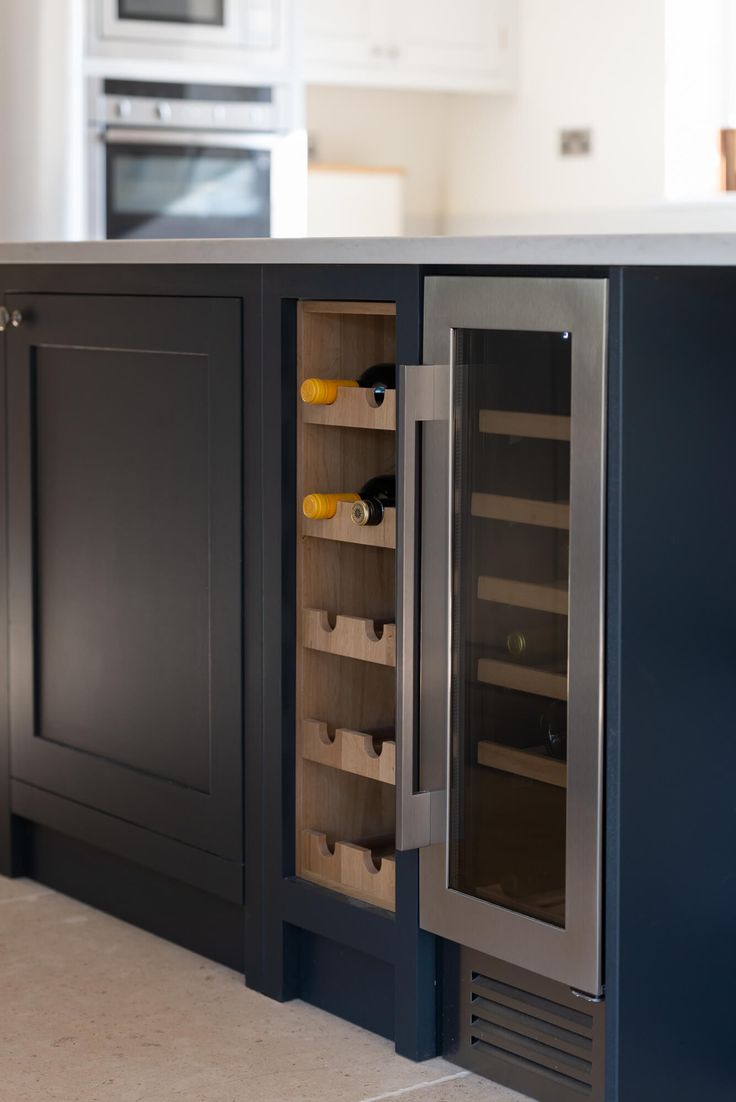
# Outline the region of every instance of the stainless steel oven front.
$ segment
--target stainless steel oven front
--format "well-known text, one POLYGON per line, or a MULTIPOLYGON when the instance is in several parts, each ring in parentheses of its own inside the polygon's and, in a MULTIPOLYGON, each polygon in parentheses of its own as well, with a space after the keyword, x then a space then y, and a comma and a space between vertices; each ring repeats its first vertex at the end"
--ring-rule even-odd
POLYGON ((420 920, 423 927, 453 941, 559 981, 594 998, 601 995, 603 782, 604 468, 607 284, 604 279, 431 277, 425 285, 424 365, 402 368, 400 455, 401 564, 399 594, 401 652, 399 684, 399 849, 421 847, 420 920))
POLYGON ((89 236, 104 238, 160 238, 302 236, 306 228, 306 136, 302 130, 285 131, 278 128, 280 117, 278 89, 107 80, 91 99, 97 108, 90 125, 89 154, 89 236))

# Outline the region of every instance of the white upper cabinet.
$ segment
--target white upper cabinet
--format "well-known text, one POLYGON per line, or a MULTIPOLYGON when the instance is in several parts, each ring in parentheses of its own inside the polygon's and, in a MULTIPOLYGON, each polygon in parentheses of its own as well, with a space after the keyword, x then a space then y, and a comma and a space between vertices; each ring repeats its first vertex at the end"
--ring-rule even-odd
POLYGON ((511 91, 515 82, 516 0, 304 0, 306 80, 319 83, 452 91, 511 91))

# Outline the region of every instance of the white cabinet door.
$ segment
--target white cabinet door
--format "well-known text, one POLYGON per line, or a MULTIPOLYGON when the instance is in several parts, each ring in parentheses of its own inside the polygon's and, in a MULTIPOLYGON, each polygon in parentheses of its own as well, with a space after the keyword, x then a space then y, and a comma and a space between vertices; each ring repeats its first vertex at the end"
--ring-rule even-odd
POLYGON ((506 91, 512 89, 514 78, 515 0, 304 0, 306 80, 311 82, 448 91, 506 91))
POLYGON ((503 0, 399 0, 392 8, 395 42, 401 67, 412 76, 415 86, 452 90, 504 91, 511 88, 514 75, 513 53, 514 39, 514 4, 503 0))
POLYGON ((349 76, 355 66, 375 65, 382 58, 376 49, 383 0, 304 0, 305 58, 308 80, 336 82, 342 77, 344 82, 351 83, 349 76))

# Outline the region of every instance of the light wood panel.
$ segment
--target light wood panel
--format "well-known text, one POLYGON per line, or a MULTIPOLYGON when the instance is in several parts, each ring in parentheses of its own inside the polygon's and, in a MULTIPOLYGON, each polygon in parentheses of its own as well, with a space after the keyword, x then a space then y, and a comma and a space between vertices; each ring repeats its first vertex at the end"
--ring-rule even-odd
POLYGON ((327 723, 318 720, 304 719, 302 726, 302 745, 304 757, 327 766, 373 779, 391 785, 395 785, 395 769, 396 745, 394 740, 386 739, 379 741, 369 734, 344 728, 337 728, 331 737, 327 723))
POLYGON ((478 664, 478 680, 482 682, 537 695, 563 700, 567 700, 567 677, 563 674, 551 672, 520 664, 514 664, 493 659, 479 659, 478 664))
POLYGON ((565 416, 491 410, 479 410, 479 429, 481 433, 567 441, 571 440, 571 417, 565 416))
POLYGON ((481 575, 478 580, 477 595, 478 599, 564 615, 568 614, 568 590, 566 586, 554 586, 529 583, 516 580, 481 575))
POLYGON ((346 301, 338 300, 301 300, 299 304, 301 312, 305 314, 312 314, 329 315, 334 314, 343 315, 354 315, 381 316, 396 317, 396 305, 392 302, 346 301))
MULTIPOLYGON (((303 496, 310 492, 358 491, 369 478, 395 471, 395 392, 389 392, 382 406, 370 406, 366 390, 343 388, 332 407, 309 406, 297 398, 297 659, 296 680, 297 808, 297 874, 355 898, 390 909, 394 908, 395 868, 391 853, 395 831, 395 788, 390 779, 396 746, 386 740, 378 754, 368 731, 395 726, 395 513, 373 529, 353 525, 346 503, 333 521, 311 522, 301 512, 303 496), (381 633, 374 630, 375 620, 386 624, 381 633), (380 870, 370 855, 381 854, 380 870)), ((357 378, 370 364, 395 361, 395 304, 342 302, 299 302, 297 309, 297 387, 306 377, 357 378)))
POLYGON ((478 743, 478 760, 479 764, 505 772, 511 773, 563 788, 567 788, 567 766, 565 762, 551 758, 544 750, 539 748, 519 749, 500 745, 491 741, 483 740, 478 743))
POLYGON ((396 546, 396 510, 392 508, 384 509, 384 518, 380 524, 372 526, 361 526, 354 523, 351 518, 351 502, 338 502, 336 516, 326 520, 315 520, 304 517, 302 524, 303 534, 314 538, 327 539, 393 550, 396 546))
POLYGON ((381 626, 371 619, 333 614, 323 609, 304 608, 302 623, 302 636, 304 646, 340 656, 391 666, 396 665, 396 625, 387 623, 381 626))
POLYGON ((368 388, 352 387, 338 387, 336 402, 326 405, 303 403, 302 417, 305 424, 312 424, 386 431, 396 431, 396 390, 387 390, 380 406, 374 403, 372 390, 368 388))
POLYGON ((302 876, 337 891, 389 910, 395 910, 395 859, 392 851, 383 845, 378 849, 337 840, 331 848, 326 833, 312 829, 303 829, 301 833, 302 876))
POLYGON ((569 529, 569 517, 570 509, 568 504, 553 502, 538 501, 501 495, 473 493, 471 500, 471 512, 473 516, 552 528, 569 529))

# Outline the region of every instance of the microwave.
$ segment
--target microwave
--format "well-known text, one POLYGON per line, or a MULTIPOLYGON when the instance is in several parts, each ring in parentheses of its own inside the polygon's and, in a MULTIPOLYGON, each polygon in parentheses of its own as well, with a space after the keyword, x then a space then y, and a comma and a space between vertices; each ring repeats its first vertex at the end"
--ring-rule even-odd
POLYGON ((283 48, 284 0, 94 0, 91 39, 93 52, 177 58, 195 55, 213 60, 230 56, 251 56, 254 60, 273 61, 283 48))

